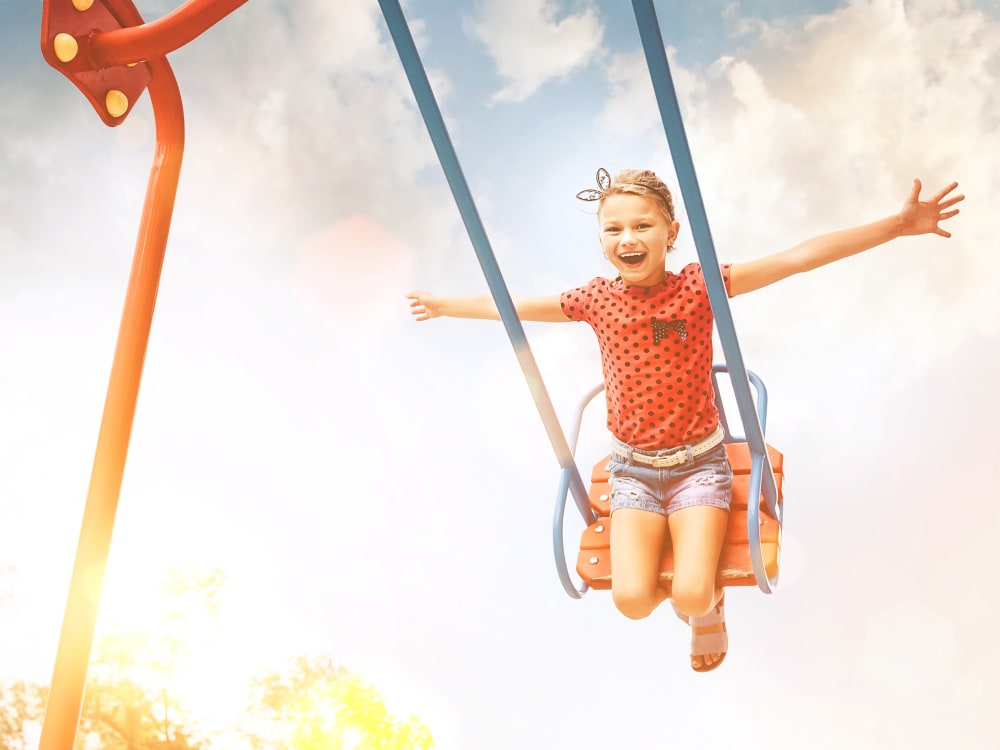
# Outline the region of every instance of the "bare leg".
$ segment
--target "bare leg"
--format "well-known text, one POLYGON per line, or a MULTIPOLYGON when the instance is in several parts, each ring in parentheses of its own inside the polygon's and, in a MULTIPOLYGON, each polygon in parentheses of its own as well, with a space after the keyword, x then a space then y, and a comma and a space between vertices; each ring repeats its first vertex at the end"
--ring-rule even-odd
MULTIPOLYGON (((668 521, 674 556, 674 576, 671 595, 676 608, 693 617, 704 616, 715 607, 723 592, 715 586, 718 562, 725 539, 729 518, 728 511, 712 506, 692 506, 672 513, 668 521)), ((722 654, 709 654, 703 656, 692 656, 692 667, 707 666, 721 660, 722 654)))
POLYGON ((659 587, 659 567, 668 532, 668 520, 666 516, 649 511, 632 508, 620 508, 614 512, 611 527, 611 538, 612 594, 616 606, 626 616, 633 619, 643 619, 668 597, 665 591, 659 587))

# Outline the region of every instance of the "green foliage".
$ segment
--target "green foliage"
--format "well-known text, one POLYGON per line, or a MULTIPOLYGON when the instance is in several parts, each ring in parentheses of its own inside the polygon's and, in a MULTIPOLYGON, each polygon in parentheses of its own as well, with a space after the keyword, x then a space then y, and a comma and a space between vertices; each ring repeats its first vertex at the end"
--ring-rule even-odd
MULTIPOLYGON (((22 680, 0 681, 0 750, 25 750, 27 746, 25 738, 25 727, 40 718, 44 700, 42 690, 35 684, 22 680)), ((15 566, 7 564, 0 567, 0 619, 5 615, 4 610, 10 608, 16 599, 17 572, 15 566)))
POLYGON ((24 735, 25 725, 40 718, 41 712, 41 692, 37 685, 23 681, 16 681, 7 683, 0 683, 0 750, 26 750, 27 746, 24 735))
POLYGON ((413 716, 403 721, 390 716, 378 692, 355 675, 324 658, 301 657, 286 671, 269 673, 253 682, 250 712, 258 721, 244 733, 254 750, 428 750, 433 747, 433 740, 427 727, 413 716))
MULTIPOLYGON (((152 604, 139 604, 148 599, 135 591, 134 608, 123 621, 102 624, 90 665, 75 750, 207 750, 212 744, 200 731, 177 689, 178 676, 194 665, 198 650, 211 643, 224 577, 220 571, 169 570, 152 604)), ((416 718, 399 719, 390 715, 377 690, 327 658, 301 657, 284 669, 269 672, 252 682, 249 718, 238 729, 252 750, 432 750, 433 742, 429 729, 416 718)), ((47 691, 29 682, 0 682, 0 750, 27 750, 25 727, 42 719, 47 691)), ((3 594, 12 590, 12 571, 0 569, 0 613, 14 597, 3 594)))
POLYGON ((203 573, 186 569, 171 569, 159 587, 160 597, 155 612, 135 613, 145 615, 148 622, 143 625, 112 623, 98 640, 89 672, 78 738, 78 747, 86 747, 88 742, 95 742, 104 750, 198 750, 209 747, 207 741, 198 738, 190 714, 173 690, 173 679, 177 671, 190 656, 192 647, 205 638, 205 621, 213 618, 218 611, 217 598, 224 579, 219 571, 203 573))

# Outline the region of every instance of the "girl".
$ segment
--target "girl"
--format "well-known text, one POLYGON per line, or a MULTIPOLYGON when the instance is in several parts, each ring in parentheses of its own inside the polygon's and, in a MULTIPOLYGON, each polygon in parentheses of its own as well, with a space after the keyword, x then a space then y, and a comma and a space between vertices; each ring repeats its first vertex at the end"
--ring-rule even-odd
MULTIPOLYGON (((669 188, 651 171, 625 170, 613 180, 604 169, 598 170, 598 188, 577 193, 581 200, 597 200, 600 238, 604 253, 619 275, 613 281, 598 277, 586 285, 554 296, 513 299, 520 319, 547 322, 586 321, 597 335, 601 352, 612 446, 611 475, 611 554, 613 602, 623 614, 636 620, 648 616, 668 595, 658 584, 658 566, 668 533, 673 545, 675 565, 671 596, 675 613, 692 627, 691 667, 700 673, 718 667, 727 652, 723 591, 715 586, 716 570, 727 529, 732 480, 711 383, 713 318, 700 265, 692 262, 675 274, 664 267, 679 229, 669 188)), ((965 196, 951 195, 958 183, 945 187, 928 201, 920 201, 921 181, 916 180, 899 213, 869 224, 815 237, 781 253, 720 267, 729 297, 757 290, 785 278, 854 255, 904 235, 934 234, 950 237, 938 224, 960 213, 955 207, 965 196)), ((408 293, 412 313, 419 322, 441 316, 500 319, 491 296, 437 297, 423 290, 408 293)))

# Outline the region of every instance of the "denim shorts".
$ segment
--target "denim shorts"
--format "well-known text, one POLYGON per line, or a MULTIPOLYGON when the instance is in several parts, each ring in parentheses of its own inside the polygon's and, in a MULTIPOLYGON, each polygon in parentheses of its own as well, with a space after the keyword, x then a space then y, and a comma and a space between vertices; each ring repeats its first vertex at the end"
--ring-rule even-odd
MULTIPOLYGON (((733 475, 724 443, 688 461, 671 467, 657 468, 620 457, 616 452, 612 452, 610 464, 611 513, 620 508, 636 508, 668 516, 677 510, 698 505, 706 505, 729 510, 732 495, 733 475)), ((646 455, 660 455, 674 453, 674 449, 663 451, 638 451, 646 455)))

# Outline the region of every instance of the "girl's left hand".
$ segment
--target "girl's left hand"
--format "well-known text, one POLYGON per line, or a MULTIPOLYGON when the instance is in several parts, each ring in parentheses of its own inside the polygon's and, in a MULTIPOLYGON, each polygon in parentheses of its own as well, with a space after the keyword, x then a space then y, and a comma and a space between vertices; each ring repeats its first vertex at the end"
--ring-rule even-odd
POLYGON ((959 214, 959 209, 947 210, 964 199, 964 195, 960 194, 952 197, 946 197, 959 186, 957 182, 952 183, 940 191, 928 201, 919 201, 919 195, 922 187, 919 179, 915 179, 913 187, 899 214, 900 235, 914 235, 933 233, 946 238, 952 237, 950 233, 939 227, 939 223, 959 214))

